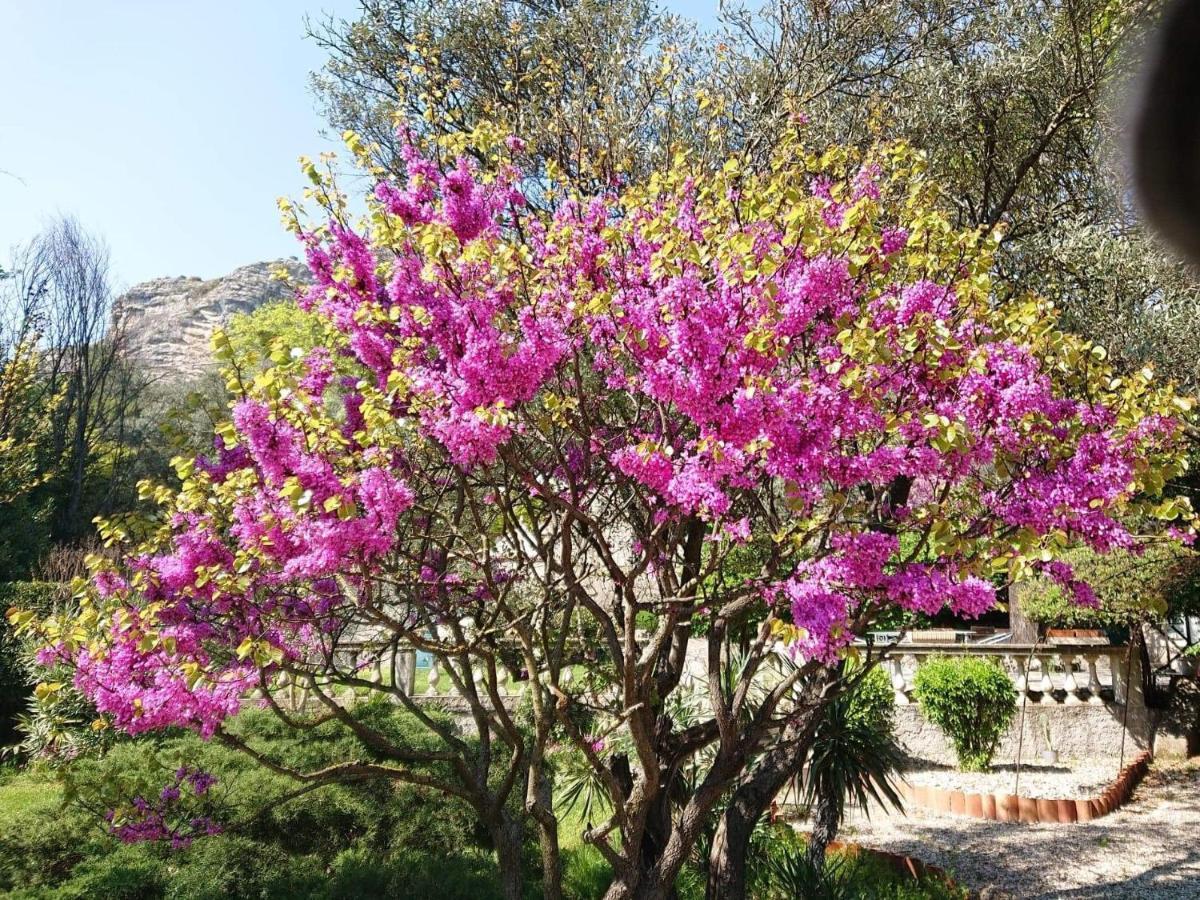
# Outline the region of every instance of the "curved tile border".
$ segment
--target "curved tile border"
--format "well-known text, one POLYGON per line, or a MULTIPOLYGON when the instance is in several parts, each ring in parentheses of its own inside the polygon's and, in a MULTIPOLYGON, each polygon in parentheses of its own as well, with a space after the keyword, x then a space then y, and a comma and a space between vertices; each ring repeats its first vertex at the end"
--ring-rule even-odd
POLYGON ((1003 793, 986 794, 968 793, 905 783, 901 792, 906 805, 940 813, 1006 822, 1063 824, 1089 821, 1108 814, 1123 805, 1148 769, 1152 754, 1148 750, 1142 752, 1120 771, 1116 779, 1101 796, 1083 799, 1060 799, 1032 798, 1003 793))

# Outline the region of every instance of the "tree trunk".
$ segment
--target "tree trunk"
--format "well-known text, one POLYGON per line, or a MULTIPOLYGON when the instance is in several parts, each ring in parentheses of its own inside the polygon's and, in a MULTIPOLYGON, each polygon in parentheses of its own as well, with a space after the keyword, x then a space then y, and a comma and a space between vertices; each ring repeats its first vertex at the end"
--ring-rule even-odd
POLYGON ((667 900, 678 895, 674 884, 664 884, 648 879, 643 871, 635 883, 630 879, 619 879, 614 881, 604 896, 604 900, 667 900))
POLYGON ((557 819, 549 811, 553 809, 552 788, 549 779, 539 765, 538 771, 530 774, 533 781, 534 799, 541 814, 535 813, 534 817, 538 824, 542 866, 543 900, 562 900, 562 872, 557 819))
POLYGON ((490 829, 496 850, 503 898, 507 900, 523 900, 523 880, 521 860, 522 840, 522 824, 505 811, 497 824, 490 829))
POLYGON ((1038 626, 1022 610, 1020 601, 1024 592, 1030 590, 1030 586, 1026 584, 1013 584, 1008 587, 1009 625, 1012 632, 1012 642, 1019 644, 1032 644, 1038 641, 1038 626))
POLYGON ((824 714, 825 702, 812 704, 804 721, 796 721, 782 734, 776 747, 762 759, 751 775, 736 788, 723 815, 710 852, 706 900, 745 900, 747 893, 747 864, 753 830, 774 799, 803 764, 812 745, 816 725, 824 714))
POLYGON ((778 750, 765 758, 750 779, 737 788, 721 819, 710 853, 706 900, 744 900, 747 895, 747 867, 751 836, 758 821, 807 754, 808 741, 797 738, 794 744, 785 742, 778 750))
POLYGON ((556 826, 547 826, 539 823, 539 835, 543 873, 542 879, 544 900, 562 900, 562 878, 561 857, 556 826))
POLYGON ((728 900, 732 898, 744 898, 747 894, 747 862, 750 839, 757 817, 735 798, 721 818, 710 850, 708 879, 706 889, 706 900, 728 900))
POLYGON ((646 821, 642 842, 641 864, 643 872, 641 883, 655 893, 645 895, 660 900, 677 900, 677 892, 673 878, 669 884, 654 885, 649 880, 650 874, 660 859, 670 839, 672 828, 672 809, 669 785, 666 780, 673 776, 669 773, 664 776, 663 788, 651 807, 646 821))
POLYGON ((672 833, 672 808, 668 790, 663 790, 653 803, 647 813, 635 871, 624 876, 615 878, 604 895, 604 900, 677 900, 678 894, 674 877, 664 878, 657 873, 657 868, 672 833))
POLYGON ((840 825, 840 817, 837 803, 825 794, 819 794, 817 802, 812 831, 807 850, 808 860, 818 871, 824 869, 826 851, 830 843, 836 838, 840 825))

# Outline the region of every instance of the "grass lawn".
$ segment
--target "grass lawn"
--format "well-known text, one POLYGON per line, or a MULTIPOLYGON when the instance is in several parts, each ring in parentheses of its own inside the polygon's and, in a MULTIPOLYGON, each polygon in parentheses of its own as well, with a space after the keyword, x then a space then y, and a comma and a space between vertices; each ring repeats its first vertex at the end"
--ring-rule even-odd
POLYGON ((0 772, 0 817, 6 820, 39 811, 57 808, 61 802, 62 792, 61 787, 55 779, 5 766, 0 772))

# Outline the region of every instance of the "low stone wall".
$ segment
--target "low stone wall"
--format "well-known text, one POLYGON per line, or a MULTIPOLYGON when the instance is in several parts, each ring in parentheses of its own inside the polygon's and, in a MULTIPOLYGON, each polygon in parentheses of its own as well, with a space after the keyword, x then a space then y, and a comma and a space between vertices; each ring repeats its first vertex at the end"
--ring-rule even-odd
MULTIPOLYGON (((1047 749, 1046 732, 1048 728, 1052 748, 1065 760, 1078 760, 1100 757, 1116 757, 1120 752, 1126 706, 1112 702, 1075 703, 1028 703, 1025 713, 1021 756, 1026 763, 1036 762, 1042 750, 1047 749)), ((954 765, 956 761, 952 748, 941 730, 926 720, 916 704, 897 705, 895 718, 897 735, 901 744, 911 756, 941 764, 954 765)), ((1132 757, 1136 752, 1150 747, 1151 730, 1148 712, 1137 694, 1128 709, 1128 734, 1125 740, 1126 758, 1132 757)), ((994 761, 998 764, 1010 764, 1016 761, 1022 714, 1018 708, 1017 716, 1002 740, 994 761)))

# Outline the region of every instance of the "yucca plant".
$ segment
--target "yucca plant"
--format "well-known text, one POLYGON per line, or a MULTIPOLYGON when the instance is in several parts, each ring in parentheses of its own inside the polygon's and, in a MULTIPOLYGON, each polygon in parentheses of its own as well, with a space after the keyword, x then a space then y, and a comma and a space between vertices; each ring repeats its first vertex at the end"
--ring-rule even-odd
POLYGON ((801 786, 813 815, 813 828, 807 851, 807 859, 818 872, 823 867, 827 845, 835 840, 843 820, 847 801, 851 801, 867 810, 870 800, 899 809, 901 805, 897 780, 904 756, 894 734, 894 696, 889 679, 883 670, 875 668, 860 677, 855 686, 830 704, 817 731, 801 786))
POLYGON ((578 751, 569 751, 561 754, 557 760, 558 770, 555 776, 555 790, 562 809, 578 815, 581 822, 591 824, 611 810, 611 801, 602 778, 578 751))
POLYGON ((862 900, 864 894, 858 882, 855 860, 842 856, 817 864, 800 844, 787 847, 766 857, 765 864, 770 896, 782 898, 804 898, 808 900, 862 900))

